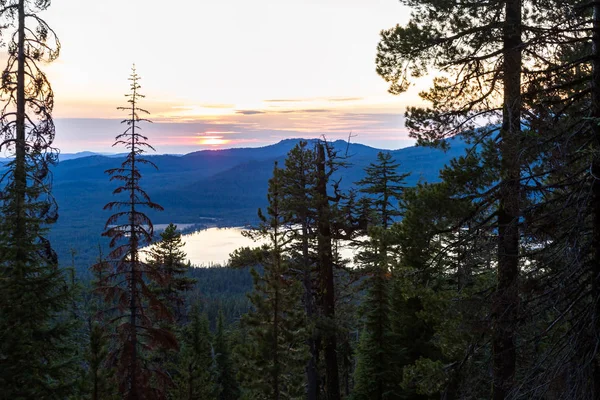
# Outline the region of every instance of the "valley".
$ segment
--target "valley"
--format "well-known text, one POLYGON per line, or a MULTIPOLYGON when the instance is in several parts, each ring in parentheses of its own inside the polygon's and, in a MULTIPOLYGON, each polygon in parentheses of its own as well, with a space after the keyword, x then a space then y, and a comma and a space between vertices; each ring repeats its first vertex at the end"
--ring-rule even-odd
MULTIPOLYGON (((145 189, 154 201, 165 209, 161 212, 152 212, 148 214, 157 227, 173 222, 181 221, 181 228, 185 233, 211 227, 249 226, 256 223, 258 208, 265 207, 268 182, 275 162, 283 164, 287 153, 301 139, 287 139, 273 145, 256 148, 239 148, 220 150, 206 150, 190 153, 182 156, 160 155, 150 156, 151 160, 158 166, 158 171, 146 166, 142 167, 142 181, 145 189)), ((100 236, 110 213, 102 209, 104 205, 113 199, 112 191, 116 185, 110 182, 104 171, 119 165, 119 158, 105 155, 94 155, 61 161, 53 170, 54 177, 53 192, 59 206, 59 220, 51 227, 50 240, 59 256, 61 266, 74 266, 80 276, 87 278, 89 266, 95 262, 101 253, 107 255, 107 240, 100 236)), ((412 172, 405 182, 411 187, 420 181, 434 182, 439 180, 438 171, 453 158, 463 154, 466 144, 458 140, 453 140, 450 149, 446 151, 422 147, 410 147, 389 151, 400 164, 400 172, 412 172)), ((348 166, 338 171, 333 178, 340 181, 340 189, 349 190, 356 182, 364 177, 364 169, 369 163, 374 162, 380 149, 340 140, 332 143, 339 155, 344 155, 348 166)))

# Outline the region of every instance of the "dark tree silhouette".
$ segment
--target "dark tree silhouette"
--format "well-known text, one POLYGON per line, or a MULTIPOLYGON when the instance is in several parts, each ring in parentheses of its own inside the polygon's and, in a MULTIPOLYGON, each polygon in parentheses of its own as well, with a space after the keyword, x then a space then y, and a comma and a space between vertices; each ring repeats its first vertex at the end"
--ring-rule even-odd
POLYGON ((363 302, 363 310, 364 326, 357 357, 357 366, 355 376, 356 384, 353 395, 353 399, 392 399, 400 397, 399 366, 398 350, 396 344, 398 338, 393 334, 392 327, 391 292, 390 275, 392 258, 389 251, 391 242, 389 228, 394 222, 394 218, 402 215, 398 207, 405 186, 404 181, 409 174, 398 174, 399 163, 395 161, 390 153, 379 152, 376 161, 365 168, 366 176, 358 183, 360 192, 371 196, 365 199, 373 214, 372 222, 367 230, 368 239, 360 244, 360 251, 355 259, 370 273, 365 280, 368 290, 363 302))
POLYGON ((252 268, 254 291, 248 295, 254 309, 242 318, 242 323, 247 329, 248 340, 245 345, 240 347, 241 363, 241 378, 248 389, 251 397, 277 400, 302 398, 305 392, 303 371, 308 357, 304 313, 301 307, 301 285, 290 272, 290 263, 285 254, 291 244, 292 232, 284 227, 288 223, 286 212, 281 206, 281 171, 275 162, 273 176, 269 181, 267 214, 259 210, 260 226, 249 234, 250 237, 268 239, 269 244, 251 251, 246 248, 231 255, 234 265, 255 266, 257 260, 265 269, 262 275, 252 268), (247 257, 252 253, 257 257, 247 257))
POLYGON ((65 398, 71 389, 66 360, 70 351, 66 338, 69 326, 56 317, 68 304, 71 292, 63 274, 59 271, 57 257, 45 236, 47 224, 55 222, 58 216, 56 203, 51 194, 51 176, 49 167, 57 161, 57 150, 52 147, 55 131, 52 116, 54 97, 49 81, 39 67, 41 63, 54 61, 59 56, 60 44, 53 30, 36 14, 50 7, 50 1, 2 0, 0 4, 0 25, 3 29, 16 28, 8 37, 8 59, 1 78, 0 94, 3 102, 0 119, 1 149, 11 160, 4 168, 1 176, 0 271, 0 376, 1 395, 7 398, 65 398))
MULTIPOLYGON (((148 353, 158 348, 164 349, 177 348, 177 341, 172 333, 159 326, 159 322, 173 320, 168 307, 162 303, 156 293, 149 288, 150 284, 165 285, 167 279, 160 269, 153 268, 145 262, 140 247, 151 242, 153 235, 153 225, 148 216, 139 210, 144 207, 154 210, 162 210, 161 206, 151 201, 150 197, 140 186, 141 175, 139 165, 144 164, 156 168, 155 164, 141 156, 147 150, 153 148, 140 132, 140 122, 151 122, 140 116, 149 112, 138 106, 138 100, 144 97, 140 92, 139 78, 134 65, 130 79, 129 106, 117 108, 129 112, 129 117, 121 122, 128 126, 123 133, 117 136, 114 146, 122 145, 130 151, 120 167, 106 171, 112 181, 118 181, 121 185, 114 190, 113 194, 126 194, 126 199, 108 203, 103 209, 116 211, 107 221, 104 235, 110 238, 111 251, 109 257, 113 263, 113 270, 97 283, 97 290, 103 293, 106 301, 116 301, 116 307, 112 309, 116 315, 106 321, 114 324, 114 336, 118 345, 112 353, 112 359, 118 368, 119 388, 124 399, 157 399, 164 395, 161 390, 169 380, 168 376, 152 363, 148 353)), ((104 267, 96 264, 95 269, 104 267)))
POLYGON ((160 235, 161 240, 156 243, 150 248, 148 256, 148 263, 158 273, 165 278, 164 283, 152 288, 155 293, 168 308, 176 321, 180 321, 185 315, 185 304, 183 293, 192 289, 196 280, 186 276, 189 266, 186 260, 187 255, 182 249, 184 245, 176 225, 170 223, 160 235))

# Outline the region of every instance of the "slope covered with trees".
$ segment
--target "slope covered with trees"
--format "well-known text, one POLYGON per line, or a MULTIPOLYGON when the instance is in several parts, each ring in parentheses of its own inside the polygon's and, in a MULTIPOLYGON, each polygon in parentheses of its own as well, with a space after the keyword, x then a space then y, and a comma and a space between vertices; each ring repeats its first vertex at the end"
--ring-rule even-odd
POLYGON ((407 108, 406 125, 420 147, 386 152, 340 141, 290 139, 265 148, 198 152, 182 156, 146 156, 150 141, 141 132, 147 111, 140 107, 139 77, 133 69, 123 132, 115 140, 128 151, 117 158, 93 155, 69 160, 57 166, 52 117, 54 95, 40 63, 56 60, 61 46, 52 29, 38 16, 51 5, 49 0, 0 0, 0 29, 7 41, 8 58, 1 82, 0 148, 11 156, 2 160, 0 203, 0 397, 15 399, 262 399, 353 400, 430 399, 600 399, 600 3, 591 2, 517 0, 489 1, 402 0, 412 10, 407 24, 382 31, 375 66, 392 94, 402 95, 416 78, 433 73, 432 87, 421 93, 425 106, 407 108), (193 268, 182 248, 182 235, 173 222, 199 224, 207 218, 222 224, 254 224, 244 235, 267 244, 234 250, 226 267, 193 268), (346 244, 355 250, 354 260, 344 259, 341 250, 346 244), (160 235, 154 235, 155 221, 170 223, 160 235))

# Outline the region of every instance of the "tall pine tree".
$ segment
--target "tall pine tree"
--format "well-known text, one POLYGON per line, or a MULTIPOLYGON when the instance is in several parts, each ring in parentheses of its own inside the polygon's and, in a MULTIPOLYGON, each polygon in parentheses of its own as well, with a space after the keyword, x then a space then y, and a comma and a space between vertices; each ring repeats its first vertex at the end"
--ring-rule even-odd
POLYGON ((191 322, 183 329, 181 342, 182 344, 179 358, 175 388, 171 392, 172 398, 179 400, 217 400, 218 387, 216 383, 216 373, 213 360, 213 350, 212 350, 208 319, 205 314, 201 314, 198 307, 194 307, 191 318, 191 322))
POLYGON ((275 164, 273 175, 269 183, 267 216, 259 211, 261 223, 256 235, 268 238, 269 244, 262 256, 264 271, 262 275, 253 269, 254 290, 249 296, 253 310, 243 318, 242 323, 246 326, 248 339, 242 350, 243 362, 240 366, 244 385, 250 393, 251 398, 272 400, 299 399, 304 397, 305 392, 303 371, 307 360, 305 317, 300 303, 301 287, 290 274, 288 261, 283 252, 290 242, 289 230, 282 229, 287 219, 281 208, 281 173, 275 164))
POLYGON ((289 247, 290 262, 294 264, 294 269, 299 271, 298 278, 302 283, 303 291, 302 301, 307 320, 307 328, 309 333, 306 340, 311 354, 306 367, 307 385, 307 400, 317 400, 319 395, 321 382, 318 369, 319 357, 319 343, 318 334, 316 330, 317 308, 316 300, 318 284, 316 277, 316 256, 313 248, 316 237, 314 228, 316 219, 314 197, 314 189, 316 174, 315 166, 316 154, 314 150, 309 147, 307 141, 300 141, 286 156, 284 168, 280 171, 281 175, 281 206, 286 212, 290 223, 289 227, 294 231, 293 238, 289 247))
POLYGON ((239 385, 237 381, 236 374, 231 356, 231 351, 230 342, 224 326, 224 319, 223 312, 219 309, 217 324, 217 328, 214 339, 214 347, 218 392, 217 400, 235 400, 239 399, 241 395, 239 385))
MULTIPOLYGON (((112 193, 126 195, 125 199, 111 202, 105 206, 105 210, 117 210, 107 221, 103 235, 110 238, 112 269, 109 273, 104 272, 95 289, 104 294, 107 304, 115 302, 116 306, 109 309, 111 315, 107 320, 111 324, 112 334, 117 346, 112 353, 113 362, 117 365, 120 393, 124 399, 130 400, 163 398, 162 391, 169 379, 160 366, 152 365, 149 353, 157 348, 169 349, 178 347, 174 334, 158 322, 173 320, 169 309, 150 288, 150 284, 165 285, 167 278, 162 271, 151 267, 141 258, 141 247, 150 243, 153 235, 153 226, 151 221, 140 209, 162 210, 161 206, 153 202, 140 185, 141 176, 140 165, 157 166, 141 155, 148 149, 154 149, 147 142, 148 138, 140 133, 140 123, 147 120, 140 116, 149 112, 139 107, 139 100, 144 97, 140 92, 139 78, 134 65, 130 78, 131 84, 128 96, 129 106, 117 108, 130 114, 123 122, 128 128, 116 138, 115 145, 124 145, 129 151, 120 167, 107 170, 111 180, 121 183, 112 193)), ((106 268, 106 262, 94 265, 96 271, 106 268)))
POLYGON ((185 313, 185 306, 183 296, 184 292, 191 290, 195 282, 195 280, 186 276, 188 269, 188 264, 186 260, 187 255, 182 249, 184 245, 181 238, 181 233, 177 231, 177 226, 171 223, 160 234, 160 239, 157 243, 153 244, 148 253, 148 263, 150 268, 154 269, 157 274, 163 281, 152 287, 155 293, 164 304, 168 306, 170 311, 176 320, 181 320, 185 313))
POLYGON ((367 232, 368 236, 367 242, 363 242, 357 258, 361 266, 366 269, 368 276, 366 281, 367 293, 363 306, 365 320, 357 360, 357 368, 355 376, 356 385, 353 394, 354 399, 400 399, 400 374, 396 338, 392 329, 391 292, 391 265, 389 252, 391 245, 389 227, 400 214, 399 203, 402 196, 404 180, 409 174, 399 174, 397 170, 399 166, 389 153, 379 152, 377 162, 366 167, 366 177, 357 183, 361 192, 372 196, 366 200, 372 205, 373 221, 367 232))
POLYGON ((1 110, 0 127, 2 138, 0 149, 9 154, 11 159, 4 167, 1 179, 0 256, 0 384, 4 398, 33 398, 64 399, 73 389, 72 381, 73 375, 69 362, 74 346, 68 342, 69 324, 58 315, 68 306, 71 293, 68 282, 59 268, 57 257, 46 237, 47 225, 55 222, 58 216, 56 203, 51 193, 51 167, 57 160, 57 149, 53 148, 55 129, 52 117, 54 95, 47 77, 40 68, 41 63, 54 61, 59 56, 60 44, 53 30, 38 14, 50 7, 50 1, 4 0, 0 2, 0 14, 2 29, 15 28, 8 36, 8 54, 6 66, 3 70, 0 91, 4 103, 1 110))

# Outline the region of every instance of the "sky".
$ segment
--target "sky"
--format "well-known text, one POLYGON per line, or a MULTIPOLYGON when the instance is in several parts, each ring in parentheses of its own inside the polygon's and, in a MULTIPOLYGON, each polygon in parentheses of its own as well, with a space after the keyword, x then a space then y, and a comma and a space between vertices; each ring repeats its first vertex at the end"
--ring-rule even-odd
POLYGON ((56 95, 54 114, 57 130, 56 144, 64 153, 86 150, 105 152, 118 151, 110 147, 115 136, 123 130, 118 121, 125 115, 115 107, 126 105, 124 95, 129 89, 128 77, 133 62, 142 78, 143 107, 149 110, 154 124, 143 127, 158 153, 184 153, 205 148, 254 147, 273 143, 286 138, 325 136, 329 139, 345 139, 352 131, 353 141, 381 148, 395 149, 412 145, 402 122, 405 107, 418 101, 418 86, 401 96, 387 94, 387 84, 375 73, 375 56, 380 31, 407 21, 410 11, 397 0, 252 0, 106 0, 100 1, 56 0, 41 15, 56 32, 62 44, 59 60, 44 66, 56 95))

